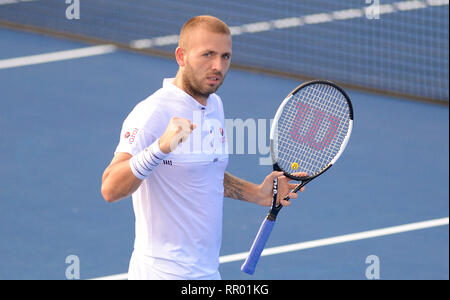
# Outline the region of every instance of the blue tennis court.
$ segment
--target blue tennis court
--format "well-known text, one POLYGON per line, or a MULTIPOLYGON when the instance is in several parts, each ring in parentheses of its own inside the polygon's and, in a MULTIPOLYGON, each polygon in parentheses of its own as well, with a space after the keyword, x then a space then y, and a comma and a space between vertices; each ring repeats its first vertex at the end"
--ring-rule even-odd
MULTIPOLYGON (((111 205, 105 202, 100 193, 102 172, 111 159, 118 141, 123 120, 134 106, 161 86, 163 77, 174 77, 178 66, 174 60, 125 51, 115 47, 99 48, 90 44, 7 28, 0 28, 0 96, 2 108, 0 112, 1 163, 0 176, 0 256, 0 279, 66 279, 67 258, 74 255, 79 259, 81 280, 102 277, 125 279, 134 239, 134 217, 130 198, 111 205), (67 52, 75 49, 85 49, 79 53, 67 52)), ((282 210, 266 247, 269 251, 261 259, 253 276, 240 272, 240 266, 268 209, 236 200, 225 199, 220 272, 224 279, 367 279, 366 272, 374 263, 365 260, 373 255, 378 258, 380 279, 449 279, 449 233, 448 229, 449 193, 449 119, 448 104, 438 104, 345 88, 353 102, 355 117, 354 129, 346 151, 336 165, 319 179, 308 184, 305 192, 288 208, 282 210)), ((264 162, 268 155, 268 137, 269 123, 281 101, 300 81, 283 77, 232 68, 218 93, 223 99, 226 119, 233 125, 240 119, 246 124, 243 153, 236 147, 239 136, 235 130, 234 143, 227 172, 259 184, 273 168, 264 162)), ((433 95, 443 95, 436 88, 433 95)))

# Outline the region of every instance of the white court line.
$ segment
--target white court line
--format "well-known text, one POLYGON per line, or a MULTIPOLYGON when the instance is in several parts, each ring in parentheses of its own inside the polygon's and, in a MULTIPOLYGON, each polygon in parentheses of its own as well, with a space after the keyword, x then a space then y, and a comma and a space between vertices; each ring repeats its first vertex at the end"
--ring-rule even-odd
POLYGON ((66 60, 99 55, 111 53, 115 51, 116 47, 113 45, 102 45, 96 46, 88 47, 77 49, 61 51, 36 55, 13 58, 8 59, 0 60, 0 69, 4 69, 32 65, 45 63, 66 60))
POLYGON ((17 4, 15 3, 22 2, 27 2, 38 1, 36 0, 0 0, 0 5, 17 4))
MULTIPOLYGON (((265 249, 260 256, 266 256, 290 252, 337 244, 354 241, 401 233, 411 231, 447 225, 449 224, 449 217, 437 219, 384 228, 339 236, 321 239, 305 242, 296 243, 287 245, 269 248, 265 249)), ((249 252, 241 252, 240 253, 222 256, 218 259, 221 264, 243 260, 247 258, 249 252)), ((123 280, 127 279, 127 273, 95 278, 91 280, 123 280)))

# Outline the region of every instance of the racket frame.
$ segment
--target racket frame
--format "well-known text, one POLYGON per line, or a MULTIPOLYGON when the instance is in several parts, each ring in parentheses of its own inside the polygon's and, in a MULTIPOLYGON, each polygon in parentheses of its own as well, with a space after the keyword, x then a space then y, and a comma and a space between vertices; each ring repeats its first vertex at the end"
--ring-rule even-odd
MULTIPOLYGON (((327 171, 340 157, 346 147, 352 132, 353 122, 353 107, 350 98, 344 90, 333 82, 326 80, 313 80, 301 84, 288 94, 280 105, 275 115, 270 132, 270 152, 274 171, 282 171, 287 178, 302 182, 291 192, 296 193, 304 186, 312 180, 327 171), (282 113, 285 106, 292 97, 302 89, 312 84, 324 84, 332 86, 342 93, 347 102, 349 109, 349 119, 348 130, 338 152, 329 164, 328 164, 321 170, 315 174, 301 177, 292 175, 284 170, 282 170, 276 161, 274 145, 275 136, 276 134, 278 121, 282 113)), ((274 195, 272 202, 272 206, 267 217, 274 222, 282 206, 281 204, 277 204, 277 197, 274 195)), ((284 200, 289 200, 289 197, 285 197, 284 200)))
POLYGON ((352 104, 349 97, 345 91, 340 87, 334 83, 330 81, 324 80, 312 80, 304 83, 295 88, 292 92, 288 94, 280 105, 276 113, 271 127, 270 136, 270 150, 273 167, 273 171, 282 171, 285 176, 293 180, 300 181, 304 181, 310 179, 308 182, 314 178, 322 174, 332 166, 339 158, 345 149, 351 134, 353 125, 353 109, 352 104), (349 121, 347 133, 341 145, 340 149, 336 155, 331 162, 327 165, 319 172, 310 176, 299 177, 291 174, 280 168, 276 161, 274 145, 275 133, 276 135, 278 121, 282 113, 285 106, 288 102, 290 98, 302 89, 313 84, 326 84, 331 86, 335 88, 341 92, 346 100, 349 108, 349 121))
MULTIPOLYGON (((286 96, 277 111, 272 124, 270 135, 270 149, 273 166, 273 171, 282 171, 287 178, 302 182, 291 192, 296 193, 304 186, 312 180, 327 171, 339 158, 345 149, 351 134, 353 125, 353 108, 350 99, 344 90, 334 83, 326 80, 314 80, 301 84, 286 96), (349 122, 347 132, 338 152, 328 165, 315 174, 301 177, 295 176, 281 169, 276 161, 274 145, 275 136, 277 129, 277 124, 285 106, 288 102, 290 98, 300 90, 312 84, 325 84, 330 85, 340 91, 344 96, 347 101, 349 109, 349 122)), ((260 229, 253 243, 247 258, 241 267, 241 270, 249 274, 253 274, 255 270, 258 261, 267 241, 275 223, 278 214, 282 207, 282 204, 277 204, 278 190, 278 178, 274 179, 272 205, 268 214, 261 225, 260 229)), ((289 200, 288 195, 283 199, 289 200)))

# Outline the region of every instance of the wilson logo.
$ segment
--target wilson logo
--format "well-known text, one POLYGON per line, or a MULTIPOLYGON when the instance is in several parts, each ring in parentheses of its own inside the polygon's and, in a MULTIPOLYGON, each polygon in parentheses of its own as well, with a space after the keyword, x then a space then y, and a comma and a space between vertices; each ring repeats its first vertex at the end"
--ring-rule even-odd
POLYGON ((170 160, 163 160, 163 164, 168 165, 172 165, 172 161, 170 160))
POLYGON ((306 144, 315 150, 320 151, 329 146, 334 139, 335 138, 340 121, 337 117, 330 115, 318 109, 313 109, 309 106, 302 103, 297 103, 297 114, 293 125, 290 132, 292 139, 300 143, 306 144), (322 127, 327 126, 328 123, 328 128, 325 134, 320 134, 324 137, 319 141, 316 140, 316 136, 321 128, 322 127), (300 133, 303 124, 306 119, 311 119, 310 123, 304 135, 300 133))

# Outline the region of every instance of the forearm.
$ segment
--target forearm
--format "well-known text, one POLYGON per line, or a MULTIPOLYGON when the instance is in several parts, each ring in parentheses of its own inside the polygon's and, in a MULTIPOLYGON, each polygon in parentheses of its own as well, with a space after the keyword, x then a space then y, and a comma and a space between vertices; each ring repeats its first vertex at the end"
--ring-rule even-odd
POLYGON ((241 200, 250 202, 254 203, 258 203, 258 185, 247 181, 232 175, 229 173, 225 172, 224 177, 224 196, 229 198, 241 200))

